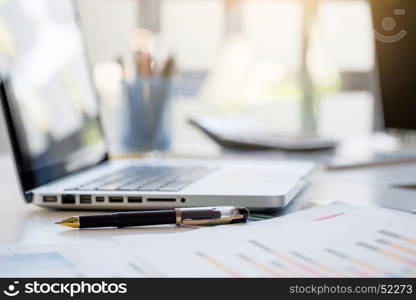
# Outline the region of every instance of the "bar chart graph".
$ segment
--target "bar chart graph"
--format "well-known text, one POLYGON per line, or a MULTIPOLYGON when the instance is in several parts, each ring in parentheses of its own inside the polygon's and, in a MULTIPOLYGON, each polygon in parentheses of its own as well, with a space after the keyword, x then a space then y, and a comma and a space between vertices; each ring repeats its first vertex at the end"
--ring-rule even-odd
POLYGON ((330 209, 317 210, 312 215, 304 214, 283 221, 266 221, 261 225, 243 226, 220 230, 208 229, 161 239, 149 238, 149 242, 142 238, 140 244, 129 239, 124 239, 125 244, 150 265, 162 271, 165 276, 210 277, 416 277, 416 216, 378 208, 369 208, 345 210, 335 206, 330 209), (167 254, 165 250, 166 244, 174 245, 167 254), (177 245, 187 245, 181 248, 177 245), (152 259, 156 256, 157 260, 152 259))
POLYGON ((319 253, 318 257, 309 254, 305 247, 301 249, 289 249, 280 245, 276 247, 275 243, 258 239, 251 239, 244 242, 248 245, 243 247, 247 251, 243 253, 223 253, 222 258, 227 257, 221 269, 227 269, 228 273, 238 274, 239 277, 248 275, 241 271, 245 267, 234 270, 227 268, 225 264, 231 260, 227 258, 234 255, 240 258, 242 263, 248 264, 256 268, 265 277, 383 277, 413 277, 416 273, 416 241, 413 237, 401 235, 391 231, 383 230, 377 230, 372 233, 373 238, 361 242, 360 237, 345 241, 347 245, 342 244, 324 248, 312 252, 319 253))
MULTIPOLYGON (((398 263, 397 266, 402 267, 405 271, 393 272, 387 268, 383 268, 382 264, 369 262, 365 259, 350 253, 345 253, 341 250, 333 248, 322 249, 323 256, 328 256, 326 261, 333 262, 333 260, 338 260, 342 263, 342 268, 336 268, 318 258, 314 258, 303 253, 298 250, 285 252, 281 250, 277 250, 257 240, 250 240, 246 241, 249 246, 259 249, 262 253, 258 253, 253 257, 248 254, 238 253, 224 253, 223 258, 232 255, 240 259, 242 263, 248 264, 263 272, 265 277, 271 276, 272 277, 396 277, 407 276, 412 277, 416 270, 416 250, 406 246, 400 245, 392 241, 378 239, 371 242, 356 242, 353 246, 364 249, 370 253, 374 252, 386 258, 398 263)), ((241 277, 245 275, 238 270, 234 270, 225 263, 230 259, 218 261, 207 255, 197 251, 196 254, 211 264, 215 266, 221 271, 233 277, 241 277)), ((410 237, 403 237, 402 241, 411 241, 410 237)))

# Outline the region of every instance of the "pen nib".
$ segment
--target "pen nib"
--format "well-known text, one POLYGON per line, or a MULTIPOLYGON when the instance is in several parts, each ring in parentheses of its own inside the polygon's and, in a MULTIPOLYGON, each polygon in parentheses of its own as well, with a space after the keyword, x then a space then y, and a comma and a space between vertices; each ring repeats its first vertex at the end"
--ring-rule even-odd
POLYGON ((55 224, 57 224, 73 228, 80 228, 80 221, 79 217, 70 217, 70 218, 62 220, 63 221, 55 222, 55 224))

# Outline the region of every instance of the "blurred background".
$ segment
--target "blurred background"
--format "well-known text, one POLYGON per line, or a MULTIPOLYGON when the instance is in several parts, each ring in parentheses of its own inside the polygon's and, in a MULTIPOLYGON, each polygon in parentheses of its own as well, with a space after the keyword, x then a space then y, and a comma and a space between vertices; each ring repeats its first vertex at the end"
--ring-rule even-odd
MULTIPOLYGON (((102 102, 103 124, 113 152, 117 152, 117 144, 120 120, 121 94, 120 81, 124 75, 114 62, 121 59, 124 63, 126 76, 133 72, 132 36, 136 28, 147 28, 155 34, 159 48, 159 55, 173 54, 176 59, 177 75, 175 79, 175 102, 172 121, 173 133, 173 147, 175 151, 217 151, 218 147, 197 130, 187 124, 188 116, 199 117, 207 114, 228 115, 251 115, 263 121, 279 132, 294 134, 309 132, 337 138, 367 134, 374 130, 375 123, 374 116, 377 94, 374 83, 374 45, 370 9, 366 0, 125 0, 78 0, 79 11, 97 87, 102 102)), ((0 128, 0 151, 7 150, 4 128, 0 128)))

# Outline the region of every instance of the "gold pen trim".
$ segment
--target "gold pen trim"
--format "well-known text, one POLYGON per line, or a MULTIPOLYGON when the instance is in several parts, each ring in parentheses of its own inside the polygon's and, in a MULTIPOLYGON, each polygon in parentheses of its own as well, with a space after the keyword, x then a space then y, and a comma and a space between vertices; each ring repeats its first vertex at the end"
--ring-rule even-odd
POLYGON ((63 220, 59 222, 54 223, 57 224, 73 228, 80 228, 80 219, 77 215, 76 217, 71 217, 63 220))
POLYGON ((179 208, 175 208, 176 225, 178 225, 178 226, 182 224, 182 218, 181 209, 179 208))

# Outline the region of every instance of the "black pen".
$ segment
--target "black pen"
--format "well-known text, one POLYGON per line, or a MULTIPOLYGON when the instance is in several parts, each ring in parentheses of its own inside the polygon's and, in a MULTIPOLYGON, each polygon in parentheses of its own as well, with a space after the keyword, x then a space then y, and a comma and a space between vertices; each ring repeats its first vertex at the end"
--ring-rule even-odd
POLYGON ((249 209, 242 207, 228 207, 211 207, 189 208, 179 208, 164 210, 144 211, 124 212, 120 212, 109 214, 74 216, 55 223, 65 226, 75 228, 117 227, 119 228, 126 227, 152 225, 170 224, 183 225, 206 226, 237 223, 241 223, 246 222, 249 215, 249 209))

